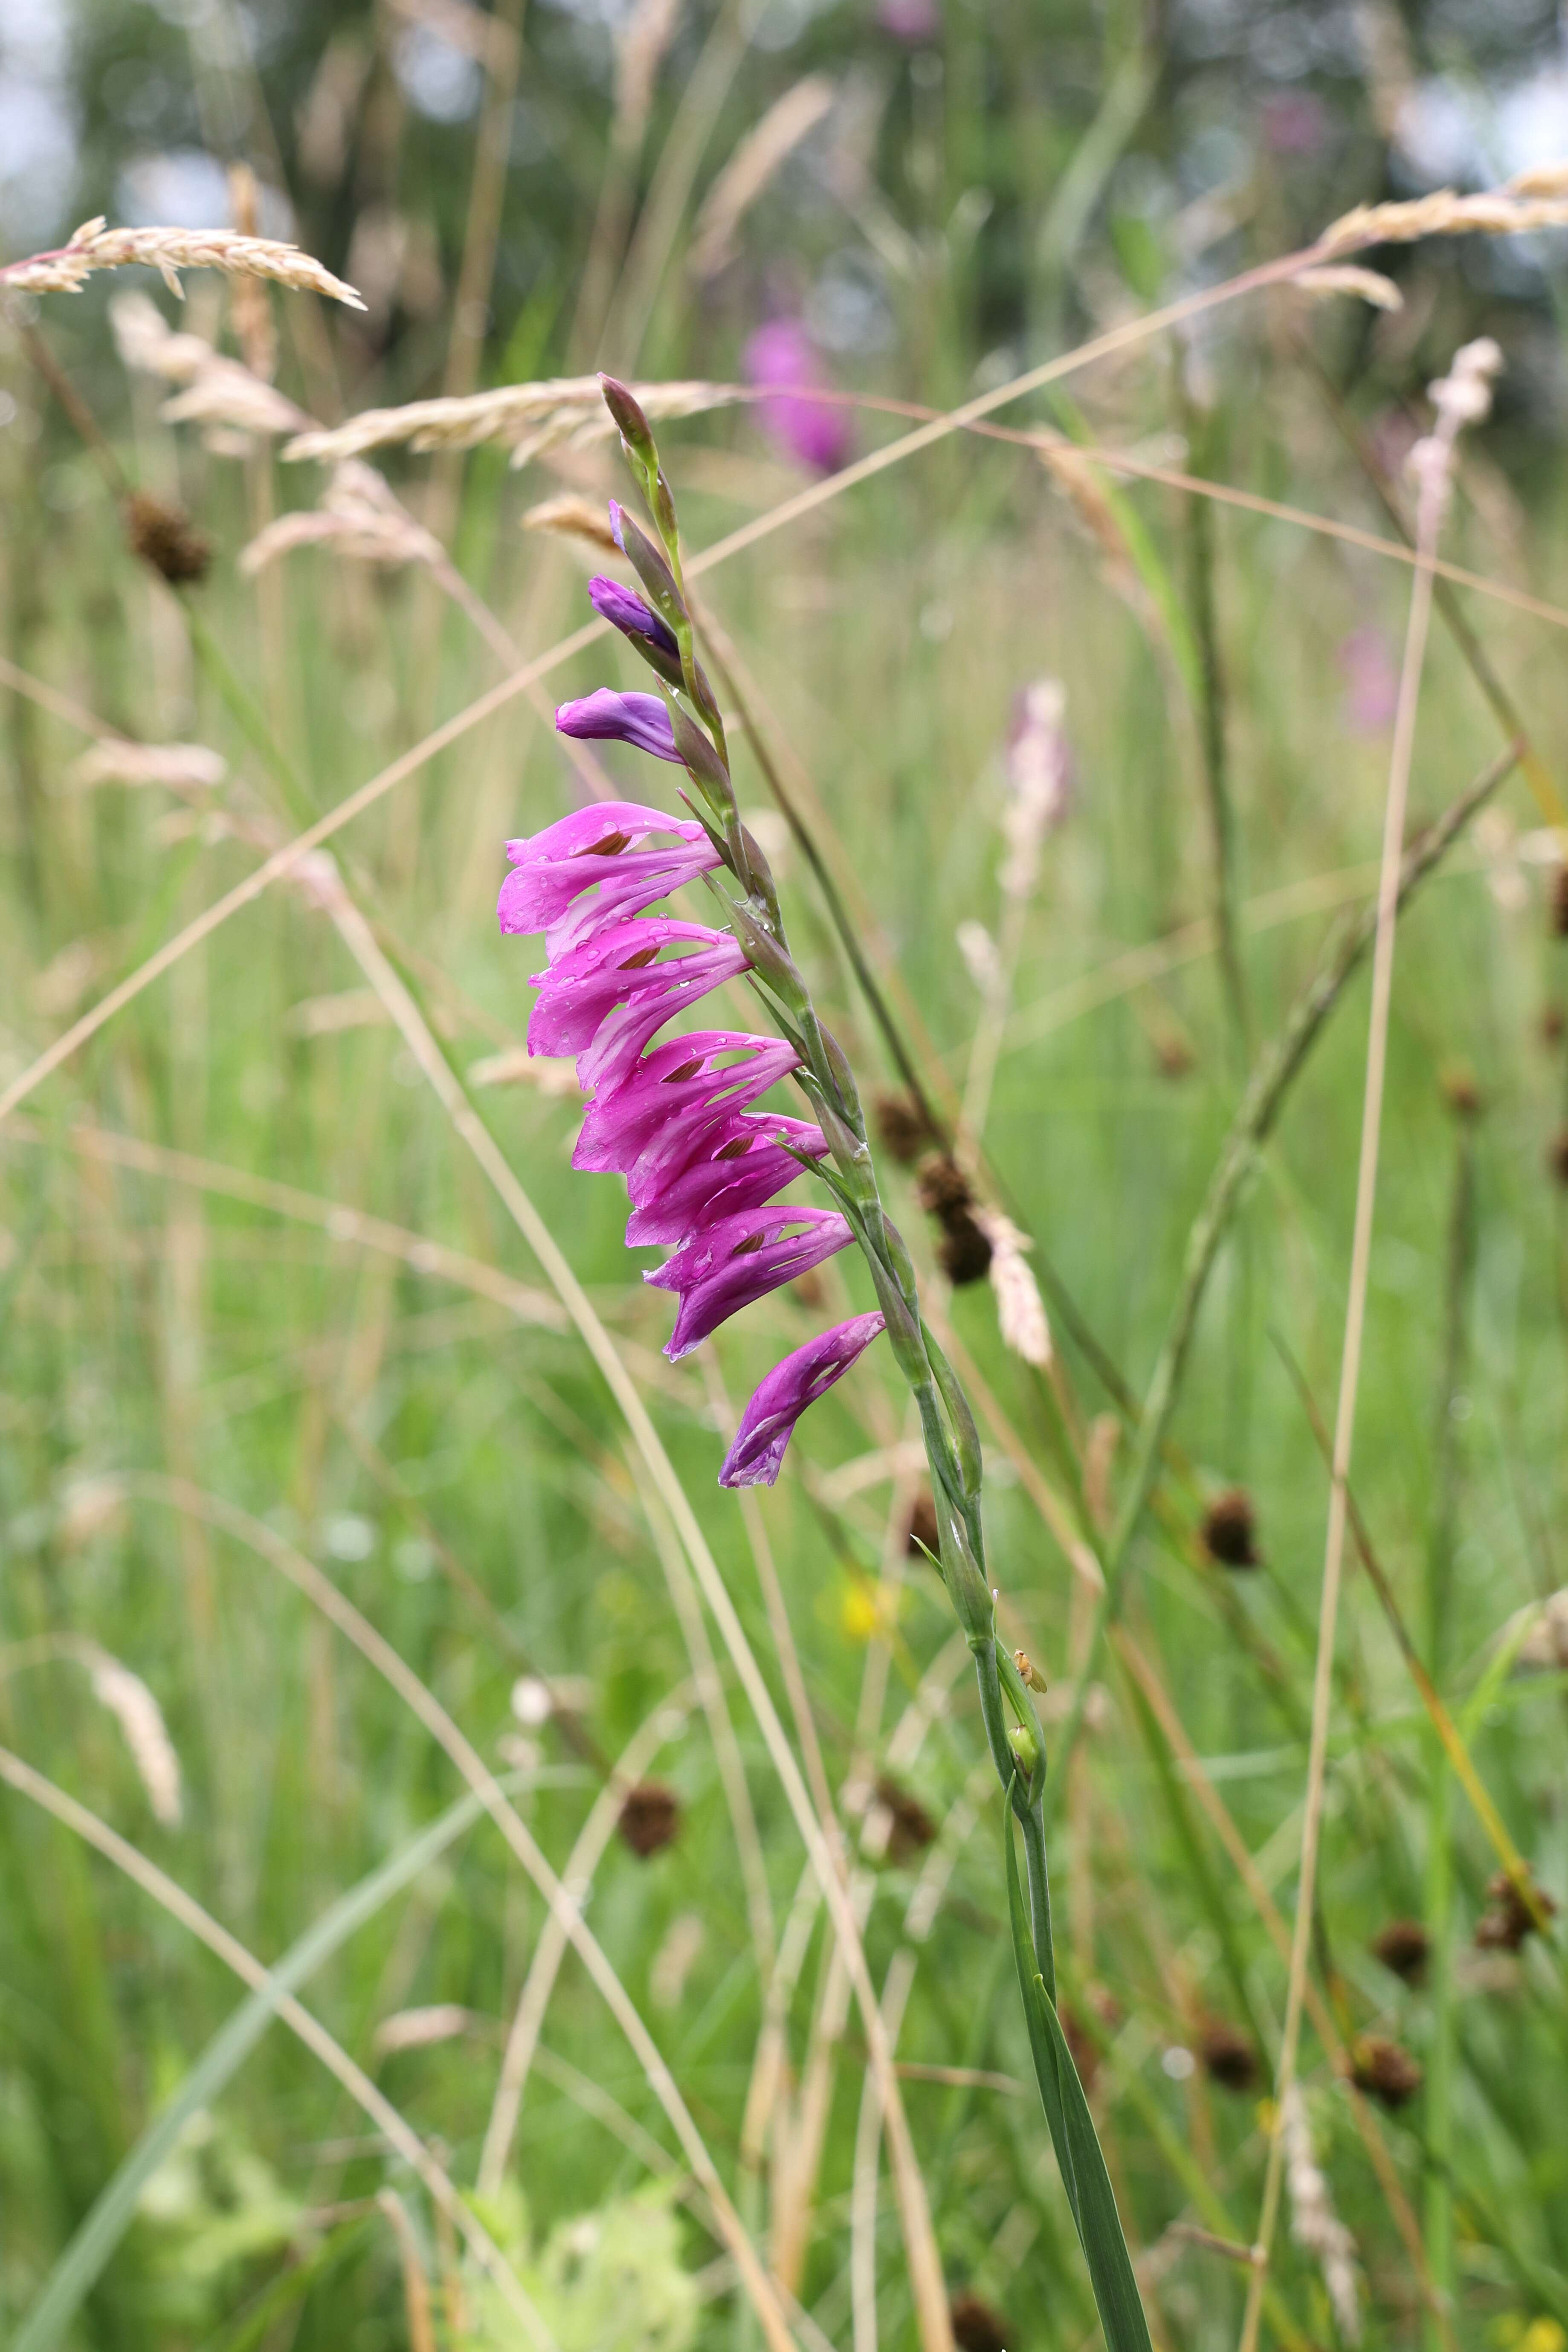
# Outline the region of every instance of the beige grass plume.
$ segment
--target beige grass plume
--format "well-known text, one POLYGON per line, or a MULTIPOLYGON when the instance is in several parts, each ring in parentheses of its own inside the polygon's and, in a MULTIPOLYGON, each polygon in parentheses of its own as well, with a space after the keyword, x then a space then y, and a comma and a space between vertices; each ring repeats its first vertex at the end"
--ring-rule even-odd
POLYGON ((563 494, 541 502, 528 509, 520 519, 522 529, 577 540, 599 553, 619 560, 620 554, 608 523, 605 507, 574 494, 563 494))
POLYGON ((691 274, 702 279, 715 275, 733 257, 736 232, 742 220, 787 157, 829 113, 835 99, 834 85, 826 75, 806 76, 782 95, 742 141, 710 187, 696 223, 689 259, 691 274))
POLYGON ((1537 229, 1568 226, 1568 166, 1551 166, 1523 175, 1506 189, 1466 195, 1447 188, 1416 199, 1356 206, 1331 225, 1313 250, 1329 257, 1387 243, 1409 243, 1430 236, 1519 234, 1537 229))
POLYGON ((1280 2124, 1286 2164, 1286 2182, 1291 2213, 1291 2236, 1299 2247, 1319 2262, 1340 2333, 1352 2347, 1362 2341, 1362 2318, 1355 2241, 1334 2210, 1327 2179, 1316 2161, 1303 2095, 1299 2084, 1292 2084, 1283 2096, 1280 2124))
POLYGON ((1352 264, 1328 265, 1303 269, 1289 282, 1295 290, 1318 298, 1343 296, 1357 297, 1375 308, 1393 313, 1404 309, 1404 296, 1394 282, 1381 273, 1352 264))
POLYGON ((69 781, 77 789, 87 790, 107 785, 135 787, 163 786, 181 793, 209 791, 222 785, 228 772, 226 761, 216 751, 196 743, 147 744, 119 738, 104 738, 81 755, 68 772, 69 781))
POLYGON ((145 293, 128 291, 115 295, 109 305, 111 329, 121 362, 131 372, 153 376, 177 388, 160 412, 168 423, 194 422, 204 427, 210 444, 217 435, 237 432, 250 438, 298 432, 313 423, 308 414, 247 365, 219 353, 203 337, 170 329, 154 302, 145 293))
POLYGON ((239 560, 241 572, 251 577, 279 557, 302 546, 330 543, 340 556, 390 565, 419 563, 439 570, 446 568, 445 553, 439 543, 403 506, 384 478, 369 467, 351 458, 335 467, 319 507, 279 516, 244 548, 239 560))
POLYGON ((26 293, 79 292, 92 273, 138 264, 158 268, 171 291, 184 298, 179 270, 191 268, 216 268, 227 274, 268 279, 289 288, 314 291, 362 310, 365 306, 356 290, 292 244, 220 229, 193 231, 163 226, 110 229, 101 215, 81 224, 63 247, 33 256, 0 268, 0 286, 26 293))
POLYGON ((1026 1362, 1041 1370, 1049 1365, 1052 1354, 1049 1327, 1037 1285, 1024 1255, 1034 1244, 1003 1212, 977 1206, 972 1213, 992 1246, 989 1277, 995 1298, 999 1329, 1005 1345, 1026 1362))
MULTIPOLYGON (((339 425, 301 433, 283 448, 284 458, 336 461, 387 446, 406 446, 417 452, 467 450, 495 442, 510 446, 514 467, 556 446, 584 447, 613 436, 616 429, 605 407, 596 375, 507 386, 460 397, 438 397, 397 407, 365 411, 339 425)), ((749 396, 742 387, 696 381, 633 385, 632 390, 647 415, 654 422, 704 413, 749 396)))

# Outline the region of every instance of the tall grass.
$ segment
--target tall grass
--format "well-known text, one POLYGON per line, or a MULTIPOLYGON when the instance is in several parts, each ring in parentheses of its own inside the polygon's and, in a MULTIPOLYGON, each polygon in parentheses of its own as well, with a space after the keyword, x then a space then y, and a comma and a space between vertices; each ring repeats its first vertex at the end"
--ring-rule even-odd
MULTIPOLYGON (((107 354, 88 384, 115 464, 140 487, 179 495, 217 551, 201 584, 171 591, 125 545, 118 496, 8 335, 0 371, 34 439, 4 436, 8 911, 0 1122, 0 2311, 43 2345, 1010 2346, 1081 2342, 1095 2327, 1011 1979, 999 1810, 944 1596, 906 1545, 920 1476, 902 1401, 869 1359, 818 1407, 773 1496, 743 1509, 712 1485, 736 1399, 822 1318, 786 1292, 718 1337, 710 1374, 664 1364, 660 1305, 628 1268, 615 1189, 566 1165, 576 1114, 530 1083, 473 1076, 521 1043, 530 993, 490 912, 507 835, 537 830, 583 790, 535 704, 601 682, 571 542, 516 527, 552 484, 509 478, 496 456, 383 457, 389 478, 460 570, 444 601, 426 560, 374 570, 326 545, 246 578, 258 513, 315 499, 321 478, 254 448, 246 471, 163 420, 143 383, 125 404, 107 354), (178 1823, 157 1817, 81 1645, 142 1676, 179 1759, 178 1823), (93 740, 198 745, 222 755, 222 786, 90 782, 93 740), (608 1825, 656 1772, 674 1837, 639 1854, 608 1825)), ((900 1177, 896 1213, 971 1391, 990 1471, 989 1549, 1004 1622, 1047 1682, 1061 2012, 1089 2087, 1156 2342, 1235 2341, 1249 2289, 1262 2331, 1292 2347, 1346 2338, 1271 2093, 1298 2078, 1317 2165, 1353 2243, 1366 2341, 1561 2349, 1568 2327, 1562 1937, 1534 1890, 1568 1891, 1562 1798, 1566 1659, 1527 1612, 1563 1584, 1564 1319, 1561 856, 1526 789, 1568 775, 1558 713, 1556 480, 1536 459, 1524 516, 1484 433, 1462 458, 1443 547, 1474 646, 1437 605, 1408 739, 1410 812, 1455 837, 1407 894, 1389 1000, 1380 1170, 1332 1638, 1317 1650, 1330 1418, 1350 1278, 1386 729, 1346 707, 1341 653, 1352 628, 1394 643, 1412 572, 1264 291, 1236 300, 1221 429, 1189 468, 1144 437, 1171 425, 1170 342, 1128 320, 1024 384, 1073 373, 1089 451, 1042 465, 1068 415, 857 413, 862 457, 846 478, 803 483, 767 448, 752 410, 660 427, 691 546, 701 616, 746 722, 742 802, 785 800, 784 907, 816 992, 864 1080, 912 1076, 951 1122, 979 1038, 989 1084, 969 1094, 969 1160, 984 1199, 1034 1242, 1055 1358, 1036 1367, 1004 1345, 984 1283, 946 1292, 939 1237, 900 1177), (965 921, 995 924, 1007 716, 1028 681, 1064 685, 1075 781, 1024 923, 1001 1034, 954 941, 965 921), (1256 1529, 1254 1566, 1226 1565, 1214 1505, 1244 1489, 1256 1529), (1387 1928, 1420 1918, 1432 1940, 1424 1984, 1373 1953, 1387 1928)), ((587 295, 664 373, 709 370, 672 291, 741 19, 721 12, 637 215, 619 131, 587 295)), ((475 167, 464 299, 480 301, 494 207, 504 40, 475 167)), ((598 320, 563 318, 533 377, 583 364, 598 320)), ((1347 375, 1348 313, 1305 320, 1332 375, 1347 375)), ((573 486, 616 487, 604 445, 577 453, 573 486)), ((458 336, 444 388, 464 392, 478 355, 458 336)))

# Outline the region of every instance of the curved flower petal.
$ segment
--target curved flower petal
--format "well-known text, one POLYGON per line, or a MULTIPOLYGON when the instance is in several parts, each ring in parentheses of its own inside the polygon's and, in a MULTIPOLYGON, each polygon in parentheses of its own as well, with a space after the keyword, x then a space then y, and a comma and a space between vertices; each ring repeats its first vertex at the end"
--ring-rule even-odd
POLYGON ((632 802, 610 801, 577 811, 529 837, 507 843, 513 870, 501 884, 497 915, 503 933, 545 932, 548 950, 552 957, 579 945, 719 864, 718 855, 700 824, 632 802), (675 835, 674 845, 646 849, 638 846, 655 834, 675 835))
POLYGON ((813 1123, 778 1115, 738 1113, 725 1118, 708 1131, 700 1151, 679 1166, 654 1171, 626 1225, 627 1247, 676 1244, 719 1219, 769 1202, 802 1173, 800 1163, 782 1143, 817 1159, 826 1156, 828 1145, 820 1129, 813 1123))
POLYGON ((584 1088, 614 1086, 628 1073, 645 1046, 666 1022, 746 968, 746 951, 732 936, 668 917, 620 921, 552 961, 545 972, 532 975, 540 992, 529 1021, 528 1040, 530 1054, 578 1055, 578 1078, 584 1088))
POLYGON ((572 1163, 580 1170, 626 1171, 633 1202, 641 1204, 638 1171, 645 1154, 649 1155, 648 1175, 684 1165, 700 1148, 721 1118, 748 1107, 798 1065, 798 1055, 783 1040, 742 1033, 697 1032, 646 1052, 619 1084, 598 1094, 589 1104, 572 1163), (746 1057, 737 1064, 725 1058, 739 1054, 746 1057))
POLYGON ((719 1483, 728 1488, 774 1483, 800 1414, 848 1370, 886 1326, 880 1311, 854 1318, 814 1338, 778 1363, 761 1382, 747 1405, 719 1475, 719 1483))
POLYGON ((676 747, 668 712, 659 696, 637 692, 621 692, 605 687, 586 697, 557 707, 554 719, 557 730, 575 739, 621 740, 673 764, 684 764, 676 747))
POLYGON ((819 1264, 848 1244, 853 1236, 848 1222, 836 1210, 787 1206, 765 1206, 723 1218, 691 1237, 663 1266, 644 1276, 649 1286, 672 1290, 679 1300, 674 1329, 663 1353, 672 1361, 679 1360, 735 1313, 819 1264))

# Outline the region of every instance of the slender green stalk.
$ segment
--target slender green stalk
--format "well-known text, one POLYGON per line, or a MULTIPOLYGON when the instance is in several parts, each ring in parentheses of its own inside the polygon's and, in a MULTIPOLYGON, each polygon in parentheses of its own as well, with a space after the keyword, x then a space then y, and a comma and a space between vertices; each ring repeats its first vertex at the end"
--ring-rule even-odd
MULTIPOLYGON (((1058 1746, 1053 1796, 1081 1732, 1087 1694, 1106 1633, 1119 1612, 1133 1544, 1155 1479, 1196 1327, 1198 1312, 1230 1218, 1297 1074, 1376 934, 1376 907, 1371 903, 1339 929, 1277 1037, 1266 1047, 1257 1064, 1222 1150, 1202 1207, 1189 1233, 1181 1286, 1145 1400, 1132 1466, 1106 1554, 1106 1581, 1058 1746)), ((1397 904, 1401 908, 1441 859, 1457 836, 1518 762, 1518 742, 1510 745, 1405 852, 1398 878, 1397 904)))
MULTIPOLYGON (((1435 2294, 1452 2300, 1455 2285, 1454 2210, 1451 2175, 1456 2028, 1453 1939, 1452 1772, 1436 1728, 1429 1727, 1426 1740, 1428 1785, 1425 1908, 1429 1944, 1430 2030, 1426 2069, 1425 2133, 1429 2158, 1424 2194, 1424 2235, 1429 2275, 1435 2294)), ((1449 1658, 1454 1564, 1461 1468, 1458 1412, 1468 1358, 1468 1312, 1475 1251, 1475 1149, 1471 1120, 1460 1113, 1447 1248, 1443 1361, 1437 1396, 1436 1506, 1427 1550, 1425 1628, 1427 1669, 1439 1693, 1446 1681, 1449 1658)), ((1436 2312, 1423 2318, 1426 2352, 1440 2352, 1444 2336, 1436 2312)))
MULTIPOLYGON (((1208 499, 1194 495, 1188 499, 1185 520, 1188 599, 1198 667, 1197 724, 1214 862, 1214 904, 1226 1000, 1237 1069, 1245 1071, 1249 1046, 1250 1023, 1237 914, 1237 821, 1231 785, 1225 677, 1219 644, 1215 589, 1214 509, 1208 499)), ((1211 437, 1212 426, 1191 399, 1186 404, 1194 473, 1203 471, 1199 443, 1211 437)))

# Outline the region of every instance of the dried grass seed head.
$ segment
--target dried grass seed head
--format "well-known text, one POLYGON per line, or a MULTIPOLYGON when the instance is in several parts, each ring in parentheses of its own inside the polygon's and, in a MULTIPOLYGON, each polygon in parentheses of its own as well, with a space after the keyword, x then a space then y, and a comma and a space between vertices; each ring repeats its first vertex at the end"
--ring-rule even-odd
POLYGON ((192 231, 166 226, 109 229, 103 215, 80 224, 65 247, 0 268, 0 286, 37 294, 52 291, 79 292, 92 273, 138 264, 158 268, 172 293, 183 297, 179 270, 205 268, 271 280, 290 288, 316 291, 360 310, 365 307, 357 292, 289 242, 245 236, 230 229, 192 231))
POLYGON ((1340 2333, 1349 2346, 1359 2345, 1363 2332, 1359 2270, 1354 2238, 1334 2210, 1327 2178, 1315 2158, 1304 2095, 1299 2083, 1292 2083, 1282 2099, 1279 2124, 1285 2163, 1285 2182, 1290 2210, 1290 2233, 1295 2244, 1319 2263, 1340 2333))
POLYGON ((173 586, 188 585, 203 580, 210 565, 212 543, 181 509, 142 489, 132 492, 126 505, 127 540, 132 552, 173 586))
POLYGON ((647 1860, 671 1844, 679 1833, 680 1804, 673 1790, 661 1782, 643 1781, 628 1790, 624 1799, 616 1828, 624 1842, 639 1859, 647 1860))
POLYGON ((911 1166, 935 1139, 927 1116, 913 1096, 902 1090, 882 1088, 874 1095, 872 1108, 879 1140, 889 1155, 901 1165, 911 1166))
POLYGON ((1052 1354, 1049 1326, 1038 1286, 1025 1256, 1034 1244, 1003 1212, 976 1207, 972 1216, 992 1249, 988 1271, 996 1303, 999 1330, 1005 1345, 1025 1361, 1040 1370, 1049 1365, 1052 1354))
POLYGON ((1007 2352, 1019 2342, 1006 2319, 996 2310, 973 2294, 965 2291, 955 2297, 951 2305, 949 2316, 957 2352, 1007 2352))
POLYGON ((1238 1487, 1225 1491, 1211 1502, 1199 1527, 1200 1538, 1212 1561, 1234 1570, 1251 1570, 1263 1564, 1257 1544, 1257 1517, 1252 1499, 1246 1490, 1238 1487))
POLYGON ((1417 1919, 1399 1917, 1387 1922, 1373 1938, 1370 1949, 1381 1964, 1408 1985, 1417 1986, 1424 1980, 1430 1956, 1430 1938, 1425 1927, 1417 1919))
POLYGON ((102 739, 77 759, 68 772, 70 782, 79 790, 116 784, 135 788, 161 786, 181 793, 208 792, 222 785, 228 772, 226 761, 216 751, 199 744, 145 744, 117 737, 102 739))
POLYGON ((1197 2053, 1208 2077, 1223 2087, 1239 2095, 1256 2088, 1260 2074, 1258 2053, 1250 2037, 1223 2019, 1213 2018, 1205 2021, 1197 2041, 1197 2053))
MULTIPOLYGON (((1517 1952, 1532 1934, 1538 1932, 1537 1910, 1531 1906, 1511 1875, 1505 1871, 1497 1873, 1488 1885, 1489 1906, 1477 1923, 1474 1938, 1477 1948, 1517 1952)), ((1556 1904, 1531 1881, 1535 1906, 1549 1918, 1555 1913, 1556 1904)))
POLYGON ((929 1490, 922 1489, 915 1497, 910 1512, 906 1535, 906 1553, 910 1558, 940 1557, 940 1530, 933 1499, 929 1490))
POLYGON ((890 1775, 881 1775, 875 1783, 875 1800, 889 1818, 884 1852, 887 1859, 897 1866, 906 1865, 935 1842, 938 1828, 926 1809, 904 1786, 890 1775))
POLYGON ((1424 2073, 1417 2060, 1399 2043, 1383 2035, 1363 2035, 1355 2042, 1352 2053, 1352 2078, 1358 2089, 1393 2111, 1408 2104, 1420 2089, 1424 2073))
MULTIPOLYGON (((469 449, 495 442, 510 447, 514 467, 554 448, 582 449, 615 437, 617 429, 605 406, 598 377, 541 380, 462 396, 435 398, 395 407, 364 411, 340 425, 304 432, 286 446, 281 455, 289 461, 310 458, 333 462, 388 446, 405 446, 417 452, 469 449)), ((746 396, 741 387, 692 380, 631 387, 649 419, 665 419, 701 414, 746 396)))

